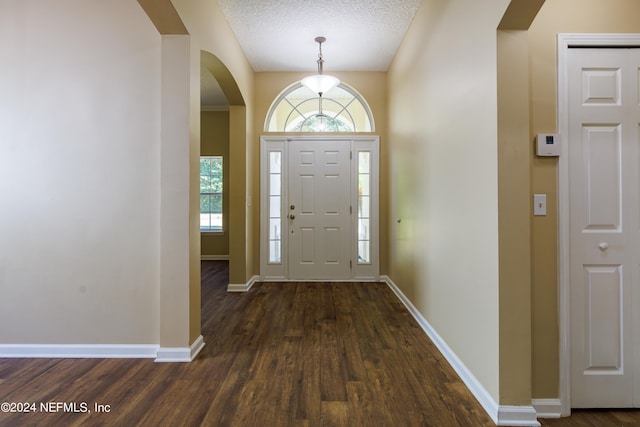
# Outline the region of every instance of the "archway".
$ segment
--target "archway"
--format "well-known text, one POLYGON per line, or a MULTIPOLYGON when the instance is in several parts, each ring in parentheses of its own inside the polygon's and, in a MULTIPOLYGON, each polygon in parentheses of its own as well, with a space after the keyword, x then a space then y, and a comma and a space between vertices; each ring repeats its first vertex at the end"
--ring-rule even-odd
POLYGON ((234 78, 226 66, 212 53, 205 51, 201 51, 201 63, 217 81, 220 86, 229 105, 229 181, 228 190, 232 196, 229 200, 229 221, 228 225, 229 239, 229 267, 230 283, 246 283, 246 260, 245 254, 246 246, 246 204, 243 195, 245 190, 239 191, 246 187, 246 112, 244 99, 234 78))
MULTIPOLYGON (((160 213, 161 219, 159 237, 160 251, 159 294, 159 346, 157 361, 191 361, 205 345, 201 336, 200 291, 200 247, 199 216, 199 160, 200 138, 198 126, 199 108, 195 110, 192 98, 195 61, 192 60, 192 38, 170 0, 138 0, 141 6, 161 35, 162 60, 161 64, 162 84, 160 107, 162 122, 160 133, 161 156, 160 163, 161 186, 160 191, 160 213)), ((247 119, 245 103, 237 84, 227 67, 215 55, 204 51, 200 60, 217 80, 230 104, 230 144, 233 172, 230 177, 230 192, 237 192, 240 197, 231 198, 230 207, 236 220, 230 223, 231 244, 230 251, 230 281, 246 281, 246 207, 244 195, 246 191, 246 157, 247 119)))

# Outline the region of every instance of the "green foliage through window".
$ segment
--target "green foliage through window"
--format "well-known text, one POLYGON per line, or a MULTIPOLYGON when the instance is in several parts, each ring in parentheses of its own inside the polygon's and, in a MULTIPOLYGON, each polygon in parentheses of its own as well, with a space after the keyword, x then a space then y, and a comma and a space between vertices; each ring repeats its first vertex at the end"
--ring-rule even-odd
POLYGON ((223 227, 222 221, 223 217, 222 213, 223 201, 223 158, 220 156, 204 156, 200 158, 200 229, 208 231, 222 231, 223 227))

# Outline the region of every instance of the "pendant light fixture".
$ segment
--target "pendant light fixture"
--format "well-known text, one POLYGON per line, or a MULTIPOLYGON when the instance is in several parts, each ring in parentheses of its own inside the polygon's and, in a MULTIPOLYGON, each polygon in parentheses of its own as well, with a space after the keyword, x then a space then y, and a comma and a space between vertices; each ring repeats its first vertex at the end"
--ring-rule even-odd
POLYGON ((325 93, 339 84, 340 80, 333 76, 323 74, 323 64, 324 62, 322 52, 322 44, 326 41, 325 37, 320 36, 315 38, 315 40, 319 45, 319 53, 317 62, 318 66, 318 74, 306 77, 301 80, 301 84, 314 92, 319 94, 320 98, 325 93))

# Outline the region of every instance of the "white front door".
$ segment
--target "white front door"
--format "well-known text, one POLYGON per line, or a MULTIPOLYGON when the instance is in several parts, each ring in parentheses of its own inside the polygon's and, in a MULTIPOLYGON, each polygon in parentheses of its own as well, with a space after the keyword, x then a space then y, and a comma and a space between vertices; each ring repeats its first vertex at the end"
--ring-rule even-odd
POLYGON ((288 149, 289 161, 288 221, 289 239, 289 279, 346 279, 350 277, 351 241, 352 234, 350 216, 351 180, 350 141, 295 140, 290 142, 288 149))
POLYGON ((640 134, 640 49, 582 48, 568 50, 569 126, 568 130, 570 215, 569 245, 570 249, 571 407, 640 407, 640 134))
POLYGON ((335 136, 306 135, 302 136, 261 136, 261 279, 266 281, 311 280, 343 281, 347 280, 370 281, 379 280, 378 218, 379 178, 379 140, 377 136, 335 136))

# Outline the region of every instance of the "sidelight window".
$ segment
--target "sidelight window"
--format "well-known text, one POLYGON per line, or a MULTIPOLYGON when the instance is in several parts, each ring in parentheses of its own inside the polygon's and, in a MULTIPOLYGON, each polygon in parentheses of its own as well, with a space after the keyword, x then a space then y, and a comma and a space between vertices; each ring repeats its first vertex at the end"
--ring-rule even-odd
POLYGON ((371 262, 371 156, 369 151, 358 151, 358 206, 357 225, 358 229, 357 236, 358 258, 358 263, 367 264, 371 262))
POLYGON ((281 263, 282 257, 282 176, 282 151, 270 151, 268 154, 268 177, 269 181, 268 188, 268 201, 269 223, 268 238, 269 242, 268 257, 269 263, 281 263))

